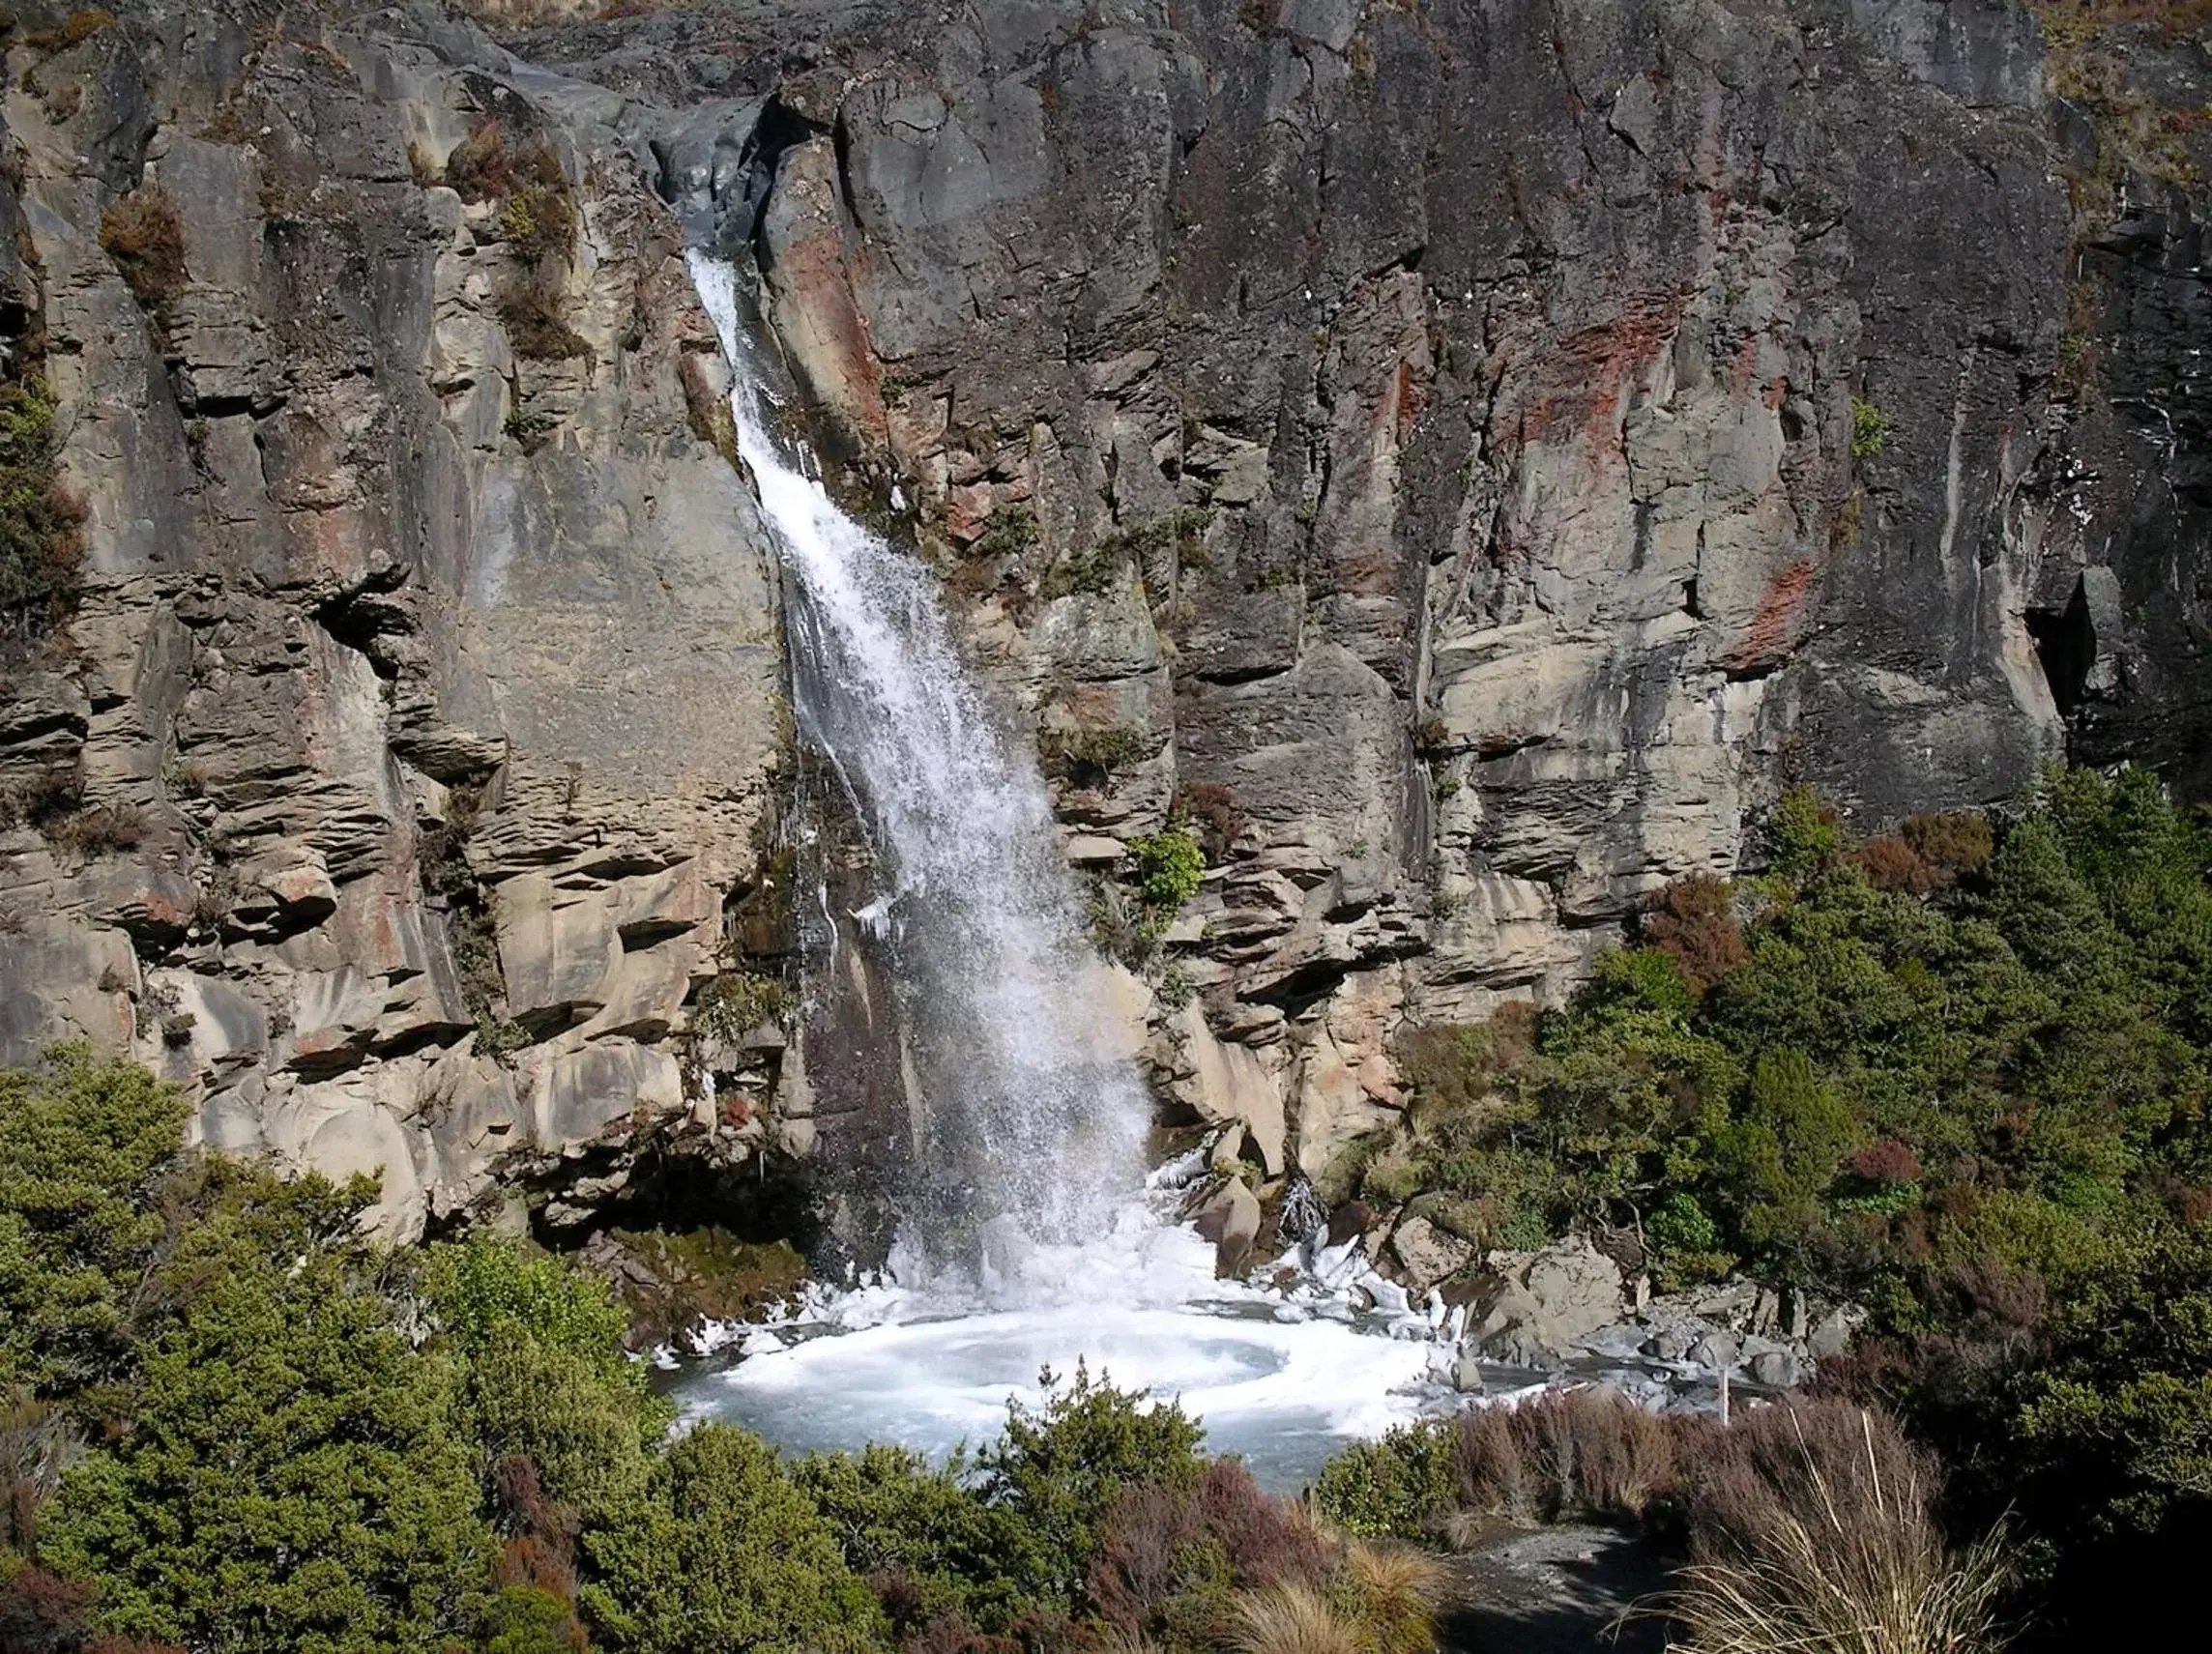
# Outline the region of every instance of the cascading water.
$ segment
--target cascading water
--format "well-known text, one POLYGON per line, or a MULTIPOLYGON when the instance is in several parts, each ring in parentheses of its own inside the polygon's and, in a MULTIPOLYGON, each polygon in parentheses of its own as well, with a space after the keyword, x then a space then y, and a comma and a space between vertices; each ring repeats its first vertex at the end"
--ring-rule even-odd
POLYGON ((1030 1246, 1077 1242, 1098 1233, 1140 1181, 1148 1102, 1112 1020, 1113 983, 1084 936, 1076 888, 1059 853, 1055 827, 1037 767, 992 715, 954 646, 929 572, 841 512, 819 482, 780 450, 766 422, 732 266, 693 253, 693 278, 737 376, 732 401, 739 446, 794 584, 788 623, 793 638, 795 709, 802 737, 836 769, 858 806, 888 893, 888 939, 906 1012, 917 1102, 917 1186, 901 1191, 907 1250, 942 1269, 947 1236, 977 1233, 999 1272, 1016 1272, 1030 1246))
MULTIPOLYGON (((991 1435, 1008 1396, 1028 1391, 1043 1366, 1066 1371, 1082 1356, 1121 1382, 1182 1397, 1218 1449, 1244 1452, 1264 1479, 1295 1486, 1345 1434, 1371 1434, 1412 1413, 1436 1345, 1353 1329, 1358 1317, 1327 1282, 1359 1276, 1379 1298, 1397 1292, 1369 1272, 1355 1243, 1317 1260, 1322 1280, 1299 1303, 1213 1278, 1212 1248, 1171 1219, 1174 1184, 1200 1170, 1196 1158, 1146 1179, 1141 1159, 1149 1104, 1113 1015, 1113 982, 1086 940, 1078 898, 1034 761, 994 719, 959 653, 928 571, 845 515, 770 430, 735 270, 694 251, 692 276, 737 378, 731 401, 742 453, 792 582, 788 610, 799 730, 844 779, 888 888, 888 923, 918 1103, 914 1178, 899 1194, 901 1233, 887 1279, 815 1296, 778 1326, 736 1333, 745 1359, 687 1392, 692 1412, 730 1415, 793 1448, 849 1448, 876 1438, 936 1452, 991 1435)), ((1430 1328, 1401 1314, 1394 1330, 1420 1335, 1430 1328)))

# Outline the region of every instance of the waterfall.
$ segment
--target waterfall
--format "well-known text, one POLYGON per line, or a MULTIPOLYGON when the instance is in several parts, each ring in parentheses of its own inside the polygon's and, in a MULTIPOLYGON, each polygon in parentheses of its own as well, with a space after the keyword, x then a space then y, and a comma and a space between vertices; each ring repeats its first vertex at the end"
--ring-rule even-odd
POLYGON ((741 452, 788 576, 787 621, 798 733, 841 778, 866 834, 885 895, 867 914, 888 945, 912 1056, 917 1120, 913 1185, 899 1192, 902 1253, 939 1270, 984 1246, 983 1268, 1004 1274, 1034 1243, 1076 1244, 1099 1231, 1139 1187, 1149 1103, 1115 1020, 1116 987, 1086 936, 1079 889, 1065 863, 1031 740, 1005 728, 959 651, 930 570, 841 511, 800 455, 787 455, 772 434, 734 267, 694 250, 691 275, 734 372, 731 402, 741 452))

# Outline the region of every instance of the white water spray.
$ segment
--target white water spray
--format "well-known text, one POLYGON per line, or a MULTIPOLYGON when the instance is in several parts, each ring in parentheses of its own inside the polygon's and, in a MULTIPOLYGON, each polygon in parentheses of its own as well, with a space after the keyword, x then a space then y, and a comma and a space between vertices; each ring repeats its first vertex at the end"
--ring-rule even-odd
POLYGON ((894 954, 918 1089, 917 1186, 905 1191, 904 1249, 933 1268, 945 1231, 973 1226, 988 1271, 1018 1275, 1035 1246, 1063 1246, 1102 1233, 1139 1186, 1149 1104, 1114 1018, 1115 987, 1085 936, 1076 885, 1058 850, 1058 832, 1033 753, 995 719, 954 643, 930 572, 840 511, 819 481, 780 450, 768 425, 733 268, 694 250, 690 270, 737 379, 731 399, 740 450, 794 586, 788 620, 794 642, 796 710, 802 736, 833 765, 854 797, 889 900, 869 905, 894 954))
POLYGON ((844 1290, 812 1290, 768 1328, 713 1328, 709 1342, 739 1344, 743 1360, 689 1391, 692 1415, 730 1415, 794 1449, 853 1447, 874 1438, 939 1452, 993 1434, 1009 1395, 1035 1401, 1039 1368, 1068 1372, 1081 1357, 1121 1383, 1177 1397, 1205 1420, 1214 1449, 1243 1453, 1266 1483, 1295 1488, 1346 1435, 1371 1434, 1439 1399, 1437 1329, 1353 1243, 1326 1249, 1318 1233, 1298 1249, 1287 1291, 1214 1280, 1214 1249, 1176 1219, 1202 1155, 1144 1175, 1142 1147, 1150 1106, 1115 1020, 1113 982, 1091 945, 1033 755, 995 720, 957 648, 927 569, 854 522, 772 438, 734 269, 694 251, 691 274, 732 365, 738 443, 789 576, 796 711, 802 735, 844 778, 866 832, 886 892, 854 916, 892 951, 922 1113, 917 1185, 901 1192, 901 1236, 886 1275, 844 1290))

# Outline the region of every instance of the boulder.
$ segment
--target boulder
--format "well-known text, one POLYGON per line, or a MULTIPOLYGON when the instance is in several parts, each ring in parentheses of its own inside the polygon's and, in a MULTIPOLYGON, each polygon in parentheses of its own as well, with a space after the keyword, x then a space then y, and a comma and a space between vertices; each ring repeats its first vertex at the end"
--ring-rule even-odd
POLYGON ((1830 1359, 1843 1354, 1848 1349, 1857 1322, 1849 1310, 1839 1308, 1831 1311, 1814 1324, 1804 1340, 1809 1357, 1816 1361, 1830 1359))
POLYGON ((1405 1218, 1394 1231, 1388 1243, 1400 1265, 1403 1282, 1410 1288, 1422 1291, 1452 1275, 1471 1262, 1475 1253, 1472 1245, 1417 1215, 1405 1218))
POLYGON ((1733 1336, 1724 1330, 1713 1330, 1698 1340, 1688 1350, 1685 1358, 1692 1364, 1715 1372, 1734 1367, 1740 1359, 1740 1350, 1733 1336))
POLYGON ((1534 1252, 1492 1252, 1487 1264, 1493 1278, 1470 1301, 1470 1337, 1486 1350, 1559 1354, 1618 1320, 1623 1307, 1623 1283, 1618 1265, 1597 1250, 1586 1236, 1575 1236, 1534 1252))
POLYGON ((1261 1223, 1261 1208, 1257 1196, 1240 1178, 1231 1177, 1223 1180, 1192 1208, 1191 1219, 1199 1233, 1216 1246, 1216 1277, 1226 1279, 1240 1276, 1249 1262, 1261 1223))
POLYGON ((1450 1372, 1450 1381, 1453 1389, 1460 1394, 1481 1394, 1486 1390, 1486 1384, 1481 1373, 1479 1360, 1473 1349, 1462 1349, 1455 1357, 1450 1372))
POLYGON ((1786 1349, 1769 1349, 1752 1357, 1749 1370, 1752 1380, 1761 1385, 1776 1389, 1790 1388, 1799 1382, 1801 1375, 1800 1363, 1795 1355, 1786 1349))

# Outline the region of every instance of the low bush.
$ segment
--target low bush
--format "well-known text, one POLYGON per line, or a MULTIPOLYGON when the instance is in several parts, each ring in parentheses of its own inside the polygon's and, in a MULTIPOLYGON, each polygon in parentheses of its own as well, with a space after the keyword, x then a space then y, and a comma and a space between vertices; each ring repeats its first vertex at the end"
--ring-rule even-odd
POLYGON ((1696 874, 1671 885, 1642 916, 1643 939, 1674 959, 1684 979, 1699 992, 1745 962, 1748 954, 1741 926, 1735 914, 1733 890, 1728 882, 1706 874, 1696 874))
POLYGON ((496 296, 494 306, 516 355, 526 360, 545 362, 592 358, 592 345, 570 327, 566 318, 566 302, 558 276, 540 267, 506 283, 496 296))
POLYGON ((1172 916, 1195 897, 1203 884, 1206 865, 1205 854, 1194 835, 1184 827, 1173 824, 1156 833, 1137 837, 1130 842, 1128 852, 1146 907, 1157 914, 1172 916))
POLYGON ((859 1654, 876 1646, 883 1626, 876 1599, 846 1563, 835 1532, 810 1499, 784 1475, 767 1444, 742 1431, 709 1423, 694 1430, 655 1464, 649 1493, 613 1512, 605 1525, 587 1532, 584 1544, 596 1575, 580 1594, 600 1645, 644 1654, 689 1654, 708 1649, 748 1649, 763 1654, 859 1654))
POLYGON ((34 371, 0 382, 0 642, 32 639, 52 631, 74 607, 81 576, 83 509, 62 488, 57 468, 56 404, 46 381, 34 371))
POLYGON ((41 833, 53 847, 88 859, 131 849, 143 843, 150 829, 145 814, 135 806, 120 803, 103 803, 78 809, 39 824, 41 833))
POLYGON ((163 306, 183 292, 188 276, 181 217, 172 199, 159 189, 142 189, 121 198, 103 214, 100 228, 100 245, 111 257, 135 297, 150 309, 163 306))
POLYGON ((700 990, 694 1006, 693 1028, 698 1036, 733 1042, 762 1029, 788 1026, 800 1007, 796 997, 785 983, 775 977, 745 971, 727 971, 715 976, 700 990))
POLYGON ((1661 1418, 1609 1389, 1552 1391, 1524 1402, 1470 1407, 1448 1419, 1413 1423, 1337 1454, 1324 1468, 1312 1494, 1318 1513, 1355 1535, 1414 1540, 1454 1532, 1463 1540, 1480 1535, 1487 1523, 1544 1523, 1573 1520, 1634 1521, 1680 1488, 1680 1437, 1703 1430, 1696 1420, 1661 1418))

